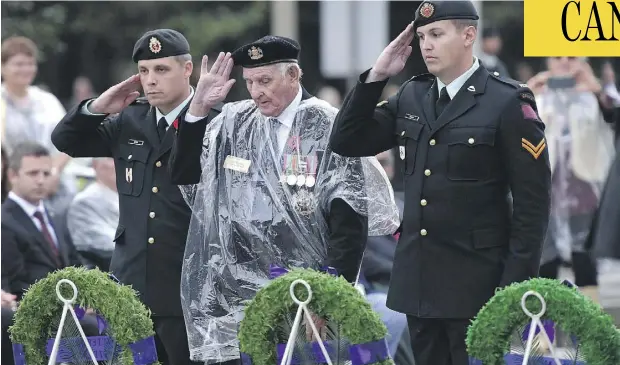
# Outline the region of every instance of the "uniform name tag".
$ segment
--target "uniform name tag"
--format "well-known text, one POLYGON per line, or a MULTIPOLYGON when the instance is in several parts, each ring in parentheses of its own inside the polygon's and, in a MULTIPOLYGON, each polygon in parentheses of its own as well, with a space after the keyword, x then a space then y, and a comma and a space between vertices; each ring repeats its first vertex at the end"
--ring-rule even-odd
POLYGON ((251 162, 250 160, 246 160, 233 156, 228 155, 230 156, 227 156, 224 162, 224 168, 244 173, 248 173, 251 162))

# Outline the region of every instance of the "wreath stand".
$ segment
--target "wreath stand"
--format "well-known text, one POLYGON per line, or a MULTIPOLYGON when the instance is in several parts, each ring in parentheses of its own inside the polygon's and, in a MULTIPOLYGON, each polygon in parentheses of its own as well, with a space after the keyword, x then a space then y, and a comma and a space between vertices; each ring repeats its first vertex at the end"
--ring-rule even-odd
POLYGON ((153 326, 148 309, 139 301, 137 294, 131 287, 122 285, 112 276, 97 269, 89 270, 82 268, 69 267, 54 272, 31 286, 23 297, 14 316, 14 325, 9 328, 16 365, 53 365, 59 362, 70 363, 87 359, 97 365, 102 361, 116 359, 115 363, 126 365, 139 365, 158 364, 155 347, 153 326), (94 308, 92 315, 96 316, 99 336, 87 337, 79 322, 86 312, 85 308, 94 308), (61 338, 67 321, 74 321, 80 336, 61 338), (74 343, 81 344, 79 348, 69 345, 74 343), (59 323, 57 331, 53 326, 54 322, 59 323), (50 338, 55 331, 55 338, 50 338), (69 312, 71 318, 67 319, 69 312))
POLYGON ((468 352, 473 358, 470 364, 497 365, 526 365, 532 350, 532 345, 537 332, 549 346, 551 357, 544 358, 545 364, 554 365, 576 364, 581 365, 603 365, 620 364, 620 330, 616 328, 613 319, 597 304, 573 287, 557 280, 538 278, 511 285, 498 291, 480 311, 475 319, 469 327, 466 341, 468 352), (547 320, 551 320, 555 325, 579 339, 581 352, 585 361, 563 360, 559 358, 542 321, 543 317, 547 320), (505 355, 510 349, 510 337, 514 331, 529 324, 524 355, 511 354, 505 355))
POLYGON ((330 343, 321 341, 319 333, 312 320, 310 312, 337 322, 342 328, 341 332, 350 344, 348 360, 354 365, 368 365, 372 364, 395 365, 389 354, 385 338, 388 330, 360 292, 343 278, 310 269, 295 269, 271 281, 261 289, 246 308, 244 319, 240 322, 239 335, 241 358, 244 365, 290 365, 294 356, 294 342, 303 318, 310 324, 316 342, 312 344, 314 355, 318 362, 333 365, 330 355, 330 343), (297 305, 297 311, 291 332, 286 343, 273 346, 273 324, 278 322, 297 305))

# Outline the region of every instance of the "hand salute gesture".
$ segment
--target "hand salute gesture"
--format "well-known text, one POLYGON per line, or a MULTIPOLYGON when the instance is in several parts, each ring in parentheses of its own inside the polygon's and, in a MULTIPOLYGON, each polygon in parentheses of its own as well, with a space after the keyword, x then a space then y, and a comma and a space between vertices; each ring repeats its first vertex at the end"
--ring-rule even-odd
POLYGON ((398 37, 391 42, 382 52, 375 63, 367 79, 367 82, 381 81, 396 75, 402 71, 412 51, 411 43, 414 38, 413 25, 409 24, 398 37))
POLYGON ((140 94, 138 90, 141 84, 139 75, 133 75, 124 81, 111 87, 94 100, 89 106, 88 108, 90 112, 100 114, 114 114, 119 113, 138 98, 140 94))
POLYGON ((208 66, 208 58, 205 54, 202 59, 200 77, 196 87, 195 94, 193 98, 188 111, 191 115, 199 117, 207 115, 210 109, 220 102, 224 100, 235 82, 235 80, 229 78, 233 67, 233 62, 231 53, 220 52, 219 56, 209 71, 208 66))

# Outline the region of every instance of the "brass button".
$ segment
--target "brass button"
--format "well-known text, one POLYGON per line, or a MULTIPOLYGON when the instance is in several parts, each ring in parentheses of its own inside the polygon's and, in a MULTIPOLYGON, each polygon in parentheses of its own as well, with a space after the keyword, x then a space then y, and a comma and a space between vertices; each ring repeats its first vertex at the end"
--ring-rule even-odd
POLYGON ((425 229, 421 229, 420 233, 422 236, 426 236, 427 234, 427 230, 425 229))
POLYGON ((422 199, 420 203, 422 205, 420 206, 425 206, 427 205, 427 201, 426 199, 422 199))
POLYGON ((469 144, 473 144, 475 142, 474 138, 469 138, 468 141, 469 144))
POLYGON ((156 240, 152 237, 151 236, 148 240, 149 245, 150 244, 153 244, 155 241, 156 240))
POLYGON ((155 167, 161 167, 162 166, 162 162, 161 161, 157 161, 155 165, 157 166, 155 167))
POLYGON ((430 145, 433 146, 437 143, 436 142, 435 139, 431 139, 429 142, 430 145))
POLYGON ((431 171, 430 169, 426 169, 424 172, 424 173, 426 176, 430 176, 431 175, 431 171))
POLYGON ((129 160, 131 160, 133 156, 133 155, 130 154, 128 157, 129 160))
POLYGON ((153 193, 157 193, 158 192, 158 188, 157 187, 153 187, 152 190, 153 193))
POLYGON ((150 218, 155 218, 155 212, 150 212, 149 215, 150 218))

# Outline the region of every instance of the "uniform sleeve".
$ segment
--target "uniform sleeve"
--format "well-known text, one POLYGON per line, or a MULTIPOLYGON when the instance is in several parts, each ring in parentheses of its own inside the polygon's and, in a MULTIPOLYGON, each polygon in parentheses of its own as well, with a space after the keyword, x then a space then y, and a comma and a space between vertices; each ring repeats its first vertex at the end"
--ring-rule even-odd
POLYGON ((60 151, 72 157, 112 157, 112 145, 116 143, 120 129, 122 113, 114 116, 110 116, 103 114, 94 114, 88 115, 82 112, 82 108, 88 100, 76 106, 68 112, 56 126, 52 132, 51 139, 55 147, 60 151))
POLYGON ((367 71, 361 75, 357 84, 344 100, 343 105, 336 117, 330 138, 330 144, 333 151, 343 156, 352 157, 372 156, 392 148, 396 144, 394 136, 397 102, 399 93, 383 101, 379 102, 382 93, 387 81, 368 83, 364 83, 370 71, 367 71))
POLYGON ((223 103, 211 109, 207 116, 197 121, 188 122, 186 112, 179 116, 178 128, 169 159, 169 169, 172 183, 178 185, 190 185, 199 183, 202 174, 201 157, 203 149, 203 141, 208 124, 222 111, 223 103))
POLYGON ((510 233, 509 248, 500 285, 504 286, 537 276, 540 263, 540 256, 549 220, 550 206, 551 172, 543 124, 538 115, 534 98, 529 89, 522 88, 504 110, 501 116, 501 123, 499 132, 503 158, 513 199, 513 210, 510 233))

